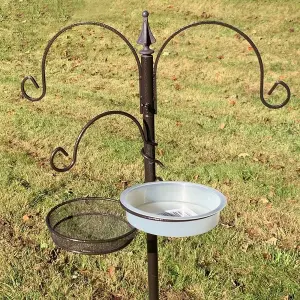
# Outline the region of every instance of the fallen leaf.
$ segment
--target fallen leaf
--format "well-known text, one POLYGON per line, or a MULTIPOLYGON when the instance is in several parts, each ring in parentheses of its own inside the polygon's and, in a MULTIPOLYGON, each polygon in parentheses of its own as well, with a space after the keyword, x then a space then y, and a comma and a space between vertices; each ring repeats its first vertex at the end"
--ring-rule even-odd
POLYGON ((200 177, 199 176, 198 174, 194 176, 194 180, 196 180, 200 177))
POLYGON ((250 228, 246 229, 246 231, 249 237, 251 238, 255 238, 259 236, 260 235, 258 230, 255 228, 250 228))
POLYGON ((176 90, 180 90, 181 88, 181 87, 177 82, 174 86, 176 90))
POLYGON ((207 14, 204 10, 204 13, 203 11, 200 17, 206 19, 210 18, 211 16, 212 18, 212 15, 208 13, 207 14))
POLYGON ((25 215, 22 217, 24 222, 26 222, 30 220, 30 216, 26 215, 25 215))
POLYGON ((266 252, 264 253, 263 254, 263 258, 266 260, 271 260, 272 256, 271 257, 270 253, 266 252))
POLYGON ((232 99, 228 100, 228 103, 232 106, 234 106, 236 103, 236 101, 232 99))
POLYGON ((240 34, 237 33, 233 36, 237 39, 240 40, 242 38, 240 34))
POLYGON ((221 123, 219 127, 220 129, 224 129, 226 125, 225 123, 221 123))
POLYGON ((252 46, 248 46, 247 50, 250 51, 254 50, 253 49, 253 47, 252 46))
POLYGON ((110 266, 108 269, 108 273, 110 277, 114 277, 115 273, 115 267, 114 266, 110 266))
POLYGON ((272 203, 268 203, 266 206, 266 208, 271 209, 272 207, 272 203))
POLYGON ((224 55, 221 55, 217 57, 220 61, 221 60, 224 59, 224 55))
POLYGON ((296 200, 291 199, 287 201, 290 202, 288 203, 295 204, 299 202, 296 200))
POLYGON ((176 121, 176 126, 182 126, 182 123, 180 121, 176 121))
POLYGON ((293 33, 295 31, 294 28, 290 28, 289 31, 291 33, 293 33))
POLYGON ((169 9, 175 7, 173 5, 170 5, 166 7, 169 8, 169 9))
POLYGON ((173 82, 174 81, 178 80, 177 79, 177 78, 174 74, 172 77, 173 82))

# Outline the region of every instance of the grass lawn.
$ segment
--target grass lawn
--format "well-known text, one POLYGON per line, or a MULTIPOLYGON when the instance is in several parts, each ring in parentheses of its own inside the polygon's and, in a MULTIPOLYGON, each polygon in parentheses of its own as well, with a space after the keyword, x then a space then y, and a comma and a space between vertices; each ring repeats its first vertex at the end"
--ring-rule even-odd
MULTIPOLYGON (((106 196, 118 199, 126 181, 129 186, 143 182, 143 160, 140 154, 142 143, 137 129, 124 117, 109 117, 95 123, 87 132, 80 145, 77 164, 70 172, 57 173, 49 166, 49 157, 54 148, 62 146, 71 154, 76 137, 89 119, 105 111, 123 109, 140 119, 137 68, 134 58, 123 41, 107 30, 90 26, 77 27, 64 34, 53 44, 47 59, 47 94, 41 102, 32 103, 21 97, 20 83, 24 76, 33 75, 41 85, 40 65, 44 49, 49 39, 64 26, 81 21, 103 22, 121 31, 138 51, 141 47, 135 43, 140 33, 142 10, 150 11, 150 25, 157 42, 153 45, 154 57, 167 37, 180 27, 200 20, 217 20, 234 25, 250 36, 261 52, 265 68, 265 95, 276 80, 284 80, 291 88, 291 102, 281 110, 269 110, 259 101, 259 67, 253 48, 231 30, 211 25, 197 27, 177 36, 165 49, 158 67, 158 113, 156 121, 157 158, 167 165, 166 169, 157 168, 157 175, 166 180, 184 180, 208 185, 220 190, 228 199, 228 205, 222 213, 220 225, 209 233, 191 238, 159 238, 159 274, 161 299, 199 299, 300 300, 300 204, 300 99, 299 92, 300 38, 300 2, 263 0, 170 1, 44 0, 2 0, 0 6, 0 210, 0 299, 147 299, 148 292, 145 233, 140 232, 135 240, 122 251, 104 256, 88 256, 72 254, 55 248, 45 225, 45 217, 50 208, 68 199, 84 196, 106 196)), ((285 91, 280 86, 268 101, 278 103, 285 98, 285 91)), ((41 89, 36 89, 28 83, 25 90, 36 98, 41 95, 41 89)), ((60 166, 70 161, 61 156, 57 162, 60 166)))

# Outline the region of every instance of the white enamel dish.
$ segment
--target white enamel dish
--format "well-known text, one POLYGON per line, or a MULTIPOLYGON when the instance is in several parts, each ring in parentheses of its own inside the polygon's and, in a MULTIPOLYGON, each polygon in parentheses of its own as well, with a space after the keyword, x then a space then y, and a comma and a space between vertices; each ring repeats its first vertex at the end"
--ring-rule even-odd
POLYGON ((126 211, 126 216, 129 223, 134 227, 148 233, 161 236, 176 237, 184 237, 202 234, 211 230, 218 224, 220 212, 226 205, 226 199, 224 195, 215 189, 202 185, 188 182, 166 181, 164 182, 153 182, 137 185, 129 188, 122 192, 120 198, 121 204, 126 211))

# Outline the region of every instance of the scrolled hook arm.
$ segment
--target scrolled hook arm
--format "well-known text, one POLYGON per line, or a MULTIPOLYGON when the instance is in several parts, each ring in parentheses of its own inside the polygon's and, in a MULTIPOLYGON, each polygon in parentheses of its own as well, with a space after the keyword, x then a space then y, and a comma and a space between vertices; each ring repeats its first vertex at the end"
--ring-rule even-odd
POLYGON ((71 169, 75 164, 77 160, 77 154, 79 145, 82 138, 87 129, 94 123, 98 120, 106 116, 111 115, 122 115, 132 120, 137 126, 139 130, 141 136, 144 143, 153 145, 157 145, 156 143, 149 141, 145 135, 142 127, 138 120, 133 116, 130 114, 123 111, 108 111, 98 115, 89 121, 83 128, 78 136, 74 146, 73 155, 71 163, 67 166, 63 168, 57 167, 54 162, 55 156, 56 158, 57 153, 61 153, 65 156, 69 156, 68 152, 63 148, 61 147, 57 147, 52 153, 50 159, 50 164, 53 169, 58 172, 65 172, 71 169))
POLYGON ((289 102, 291 94, 289 86, 283 81, 279 80, 281 81, 276 81, 270 90, 269 89, 268 95, 271 95, 273 92, 277 87, 279 85, 283 86, 285 88, 287 95, 286 99, 280 104, 270 104, 264 99, 263 90, 263 83, 261 84, 260 93, 261 102, 267 107, 272 109, 276 109, 280 108, 284 106, 289 102))
POLYGON ((21 85, 21 91, 23 96, 27 99, 34 102, 43 99, 46 93, 46 61, 48 53, 51 47, 54 42, 60 35, 69 30, 73 28, 78 26, 89 25, 93 25, 101 27, 106 29, 114 33, 120 37, 127 45, 130 49, 136 61, 138 67, 139 75, 141 74, 141 66, 139 58, 134 48, 124 35, 114 28, 110 26, 103 23, 95 22, 82 22, 76 23, 63 28, 50 39, 44 51, 41 67, 42 79, 42 92, 41 96, 37 97, 33 97, 28 94, 25 89, 25 83, 29 80, 38 90, 39 86, 36 80, 33 76, 27 76, 22 80, 21 85))
POLYGON ((260 99, 263 104, 269 108, 273 109, 277 109, 283 107, 289 102, 291 94, 289 86, 285 82, 281 81, 276 81, 270 90, 269 89, 268 95, 271 95, 278 86, 279 84, 285 88, 287 94, 286 99, 279 104, 271 104, 266 101, 264 97, 264 67, 262 59, 257 47, 256 46, 249 36, 237 28, 229 24, 217 21, 202 21, 193 23, 181 28, 175 32, 169 37, 167 39, 162 46, 158 52, 155 62, 154 67, 154 93, 155 101, 157 101, 157 86, 156 82, 157 66, 161 55, 164 49, 171 40, 177 35, 183 31, 187 29, 201 25, 216 25, 226 27, 236 32, 242 36, 246 40, 247 40, 255 52, 259 63, 260 71, 260 99))
POLYGON ((42 71, 42 81, 43 83, 42 92, 41 96, 40 96, 36 98, 32 97, 28 95, 25 89, 25 85, 26 81, 30 80, 32 82, 36 89, 39 89, 39 86, 35 78, 31 76, 25 76, 21 83, 21 91, 23 96, 27 99, 33 102, 41 100, 45 95, 46 93, 46 84, 45 75, 45 71, 42 71))
POLYGON ((65 156, 69 156, 68 152, 63 148, 61 147, 57 147, 52 153, 50 159, 50 164, 52 168, 53 169, 58 172, 65 172, 69 170, 73 167, 76 162, 77 158, 77 147, 74 151, 72 162, 66 167, 64 168, 60 168, 55 165, 54 161, 56 154, 60 152, 61 153, 65 156))

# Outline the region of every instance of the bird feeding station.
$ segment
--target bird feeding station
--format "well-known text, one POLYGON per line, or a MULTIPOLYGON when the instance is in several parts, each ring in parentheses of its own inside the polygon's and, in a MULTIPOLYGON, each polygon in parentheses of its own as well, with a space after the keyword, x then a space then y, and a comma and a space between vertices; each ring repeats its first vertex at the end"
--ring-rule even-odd
POLYGON ((69 251, 84 254, 105 254, 120 250, 128 245, 135 237, 138 229, 147 233, 148 280, 149 290, 149 300, 159 300, 159 287, 157 241, 157 236, 180 237, 192 236, 202 234, 211 230, 218 224, 220 212, 226 206, 226 198, 222 193, 208 186, 187 182, 165 181, 156 176, 156 165, 164 166, 161 162, 155 158, 155 148, 158 144, 155 140, 155 116, 157 112, 157 71, 160 58, 165 48, 172 39, 182 32, 190 28, 202 25, 214 25, 228 28, 241 36, 251 45, 258 59, 260 74, 260 100, 267 107, 273 109, 281 108, 290 101, 290 89, 284 81, 276 81, 268 93, 270 96, 279 84, 286 90, 287 95, 285 100, 279 104, 271 104, 264 99, 264 68, 261 56, 255 44, 247 35, 237 28, 229 24, 217 21, 206 21, 196 22, 179 29, 166 39, 162 46, 158 51, 155 61, 153 61, 153 50, 149 47, 156 41, 150 29, 148 19, 149 13, 145 10, 142 14, 143 19, 141 32, 137 41, 142 47, 140 59, 134 48, 124 35, 114 28, 103 23, 93 22, 83 22, 70 25, 61 30, 48 42, 43 55, 41 68, 42 76, 42 94, 38 97, 31 97, 26 91, 25 86, 29 80, 35 87, 40 88, 34 77, 28 76, 23 79, 21 85, 21 90, 24 97, 31 101, 39 101, 46 95, 46 58, 53 43, 62 33, 79 26, 92 25, 100 27, 112 32, 122 39, 130 49, 135 59, 138 69, 140 104, 140 112, 143 117, 142 125, 135 117, 128 113, 120 110, 103 112, 92 119, 83 127, 75 143, 71 163, 65 167, 58 167, 55 163, 55 158, 58 152, 68 157, 68 152, 62 147, 56 148, 51 155, 50 162, 52 168, 58 172, 66 172, 76 164, 78 147, 83 136, 88 128, 100 119, 112 115, 118 115, 128 118, 137 126, 144 145, 141 151, 144 162, 145 183, 127 188, 120 194, 120 200, 96 197, 80 198, 64 202, 51 209, 46 218, 46 222, 54 242, 57 246, 69 251))

